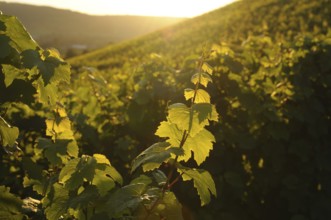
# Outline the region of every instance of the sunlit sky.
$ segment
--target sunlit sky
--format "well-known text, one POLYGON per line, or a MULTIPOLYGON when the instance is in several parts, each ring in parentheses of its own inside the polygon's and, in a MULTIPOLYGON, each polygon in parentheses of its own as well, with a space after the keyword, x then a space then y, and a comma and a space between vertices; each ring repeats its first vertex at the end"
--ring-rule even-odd
POLYGON ((133 15, 156 16, 188 17, 192 17, 200 15, 228 4, 236 0, 4 0, 7 2, 16 2, 30 4, 49 6, 64 9, 68 9, 89 14, 98 15, 133 15))

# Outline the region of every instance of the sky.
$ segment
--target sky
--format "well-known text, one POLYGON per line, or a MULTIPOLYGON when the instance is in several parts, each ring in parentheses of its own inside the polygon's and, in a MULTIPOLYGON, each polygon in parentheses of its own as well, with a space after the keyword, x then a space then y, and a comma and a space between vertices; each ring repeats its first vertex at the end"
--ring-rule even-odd
POLYGON ((69 10, 95 15, 132 15, 155 16, 187 17, 194 17, 218 8, 235 1, 236 0, 5 0, 5 2, 16 2, 30 4, 49 6, 64 9, 71 9, 69 10))

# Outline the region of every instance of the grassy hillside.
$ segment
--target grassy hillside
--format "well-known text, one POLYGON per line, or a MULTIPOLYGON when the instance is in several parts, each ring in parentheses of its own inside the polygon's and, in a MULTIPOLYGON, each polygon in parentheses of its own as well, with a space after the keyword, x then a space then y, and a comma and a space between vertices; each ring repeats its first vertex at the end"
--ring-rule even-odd
POLYGON ((127 16, 92 16, 71 11, 39 6, 11 3, 0 2, 0 10, 7 14, 16 16, 19 18, 39 44, 45 47, 54 47, 63 52, 74 44, 86 45, 88 50, 129 39, 146 34, 166 26, 168 26, 185 19, 181 18, 159 17, 127 16))
MULTIPOLYGON (((198 202, 193 191, 188 190, 189 186, 184 184, 176 188, 179 198, 193 209, 198 219, 276 219, 330 219, 331 215, 328 205, 331 201, 331 191, 329 161, 330 150, 331 116, 331 68, 329 60, 331 59, 331 2, 327 0, 312 1, 308 0, 255 0, 253 1, 239 1, 220 9, 137 39, 109 46, 69 60, 72 65, 78 72, 73 84, 73 94, 78 94, 72 106, 76 112, 82 111, 90 117, 85 123, 90 124, 95 119, 107 118, 108 113, 95 114, 90 108, 77 104, 82 100, 86 103, 95 103, 94 97, 88 100, 85 93, 78 89, 87 86, 81 79, 89 80, 89 73, 106 83, 106 88, 98 84, 97 94, 106 94, 100 108, 109 109, 113 121, 102 125, 105 140, 112 142, 109 154, 121 156, 123 152, 135 155, 134 146, 138 146, 138 152, 156 140, 151 135, 165 116, 164 111, 168 100, 183 100, 181 90, 189 86, 190 75, 195 71, 193 60, 200 56, 203 50, 209 50, 213 44, 221 45, 218 58, 210 60, 215 72, 213 79, 215 86, 210 89, 212 98, 217 104, 217 109, 221 116, 221 123, 212 126, 217 138, 216 145, 205 165, 211 171, 216 182, 219 196, 207 209, 197 209, 198 202), (97 67, 97 71, 87 72, 85 67, 97 67), (105 133, 112 133, 111 137, 105 133)), ((127 157, 122 161, 130 161, 127 157)))
POLYGON ((125 65, 128 61, 127 57, 138 59, 151 53, 156 53, 174 60, 177 62, 181 61, 187 56, 195 52, 198 53, 204 48, 209 48, 211 44, 225 42, 232 45, 236 48, 240 46, 245 41, 253 37, 268 35, 273 39, 283 41, 292 40, 299 34, 319 32, 326 34, 328 30, 331 15, 329 12, 329 1, 304 1, 298 5, 292 4, 288 4, 284 1, 241 1, 199 17, 188 20, 177 25, 172 26, 139 39, 132 41, 114 45, 98 50, 85 56, 78 57, 70 61, 73 65, 80 64, 97 67, 125 65), (321 5, 326 5, 322 9, 321 5))

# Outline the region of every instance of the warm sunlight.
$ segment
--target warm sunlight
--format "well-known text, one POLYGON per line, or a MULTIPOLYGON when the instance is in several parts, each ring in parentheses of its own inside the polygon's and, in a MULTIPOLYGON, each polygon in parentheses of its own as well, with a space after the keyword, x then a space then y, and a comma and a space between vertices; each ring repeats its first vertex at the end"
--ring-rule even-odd
POLYGON ((201 0, 154 0, 92 0, 42 0, 7 0, 7 2, 17 2, 30 4, 43 5, 72 10, 95 15, 133 15, 156 16, 188 17, 194 17, 223 6, 236 0, 207 0, 209 1, 201 0))

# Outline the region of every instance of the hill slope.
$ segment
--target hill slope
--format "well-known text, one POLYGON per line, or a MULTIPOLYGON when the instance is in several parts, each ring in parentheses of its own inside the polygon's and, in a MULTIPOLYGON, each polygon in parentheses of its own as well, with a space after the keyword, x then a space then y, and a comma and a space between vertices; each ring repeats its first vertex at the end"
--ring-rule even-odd
POLYGON ((79 57, 70 61, 74 64, 81 62, 88 65, 95 66, 111 66, 113 60, 124 65, 125 61, 120 59, 127 56, 131 57, 141 57, 142 54, 157 53, 171 57, 177 61, 195 51, 201 51, 203 47, 210 47, 211 44, 225 41, 229 44, 233 44, 237 47, 243 42, 253 36, 262 36, 266 34, 274 39, 281 40, 291 40, 300 33, 301 34, 321 31, 325 34, 328 30, 328 23, 331 19, 330 4, 329 0, 315 1, 301 1, 296 6, 293 0, 288 4, 284 1, 262 1, 256 0, 254 1, 240 1, 220 9, 167 28, 139 39, 121 44, 114 45, 104 48, 85 56, 79 57))
POLYGON ((196 210, 197 219, 233 219, 237 220, 270 219, 313 219, 324 220, 331 219, 331 213, 329 207, 331 200, 330 161, 331 107, 331 2, 327 0, 312 1, 308 0, 255 0, 237 2, 220 9, 137 39, 109 46, 69 60, 79 74, 74 75, 73 93, 79 96, 71 103, 75 112, 83 112, 91 118, 106 119, 111 114, 113 122, 109 122, 109 132, 116 132, 109 154, 115 157, 123 151, 135 154, 129 147, 136 146, 147 146, 155 140, 151 135, 165 116, 164 111, 169 100, 176 101, 183 99, 181 91, 190 86, 190 77, 196 70, 193 60, 199 57, 203 50, 209 50, 212 44, 219 44, 219 56, 209 61, 214 68, 213 85, 210 89, 212 98, 217 104, 217 109, 221 116, 221 123, 211 126, 218 142, 204 166, 210 170, 216 182, 219 197, 205 209, 199 209, 194 192, 185 184, 176 188, 178 197, 196 210), (89 102, 82 88, 89 88, 90 73, 99 81, 106 82, 107 86, 96 83, 98 91, 89 93, 91 97, 89 102), (91 108, 101 94, 103 107, 109 109, 111 113, 99 113, 91 108), (126 145, 118 144, 115 137, 125 137, 126 145), (96 67, 98 71, 88 71, 84 66, 96 67), (92 105, 86 108, 86 102, 92 105))
POLYGON ((0 2, 0 10, 7 14, 17 16, 26 27, 34 38, 44 47, 54 47, 62 51, 64 51, 74 45, 85 45, 89 49, 93 49, 104 46, 108 44, 117 42, 137 37, 183 20, 183 18, 157 17, 129 16, 93 16, 65 10, 57 9, 49 7, 36 6, 20 4, 0 2))

